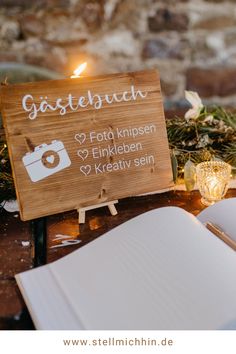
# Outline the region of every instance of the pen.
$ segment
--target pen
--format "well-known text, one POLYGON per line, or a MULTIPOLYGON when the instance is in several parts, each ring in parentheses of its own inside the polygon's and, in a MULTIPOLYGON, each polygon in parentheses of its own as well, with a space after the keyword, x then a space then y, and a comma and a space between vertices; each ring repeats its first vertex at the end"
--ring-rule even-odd
POLYGON ((215 235, 221 239, 223 241, 235 251, 236 251, 236 241, 235 241, 228 235, 217 225, 211 222, 206 222, 206 224, 205 224, 208 230, 209 230, 215 235))

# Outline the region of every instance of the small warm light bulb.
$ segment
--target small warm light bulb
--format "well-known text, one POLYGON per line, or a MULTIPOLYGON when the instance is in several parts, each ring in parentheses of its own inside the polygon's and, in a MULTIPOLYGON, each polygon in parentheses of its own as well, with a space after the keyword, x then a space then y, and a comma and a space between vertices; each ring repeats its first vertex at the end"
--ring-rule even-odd
POLYGON ((7 146, 4 142, 3 147, 0 151, 0 155, 7 147, 7 146))
POLYGON ((80 65, 74 70, 73 75, 71 75, 71 78, 76 78, 81 77, 81 73, 85 70, 87 66, 87 62, 85 62, 80 65))

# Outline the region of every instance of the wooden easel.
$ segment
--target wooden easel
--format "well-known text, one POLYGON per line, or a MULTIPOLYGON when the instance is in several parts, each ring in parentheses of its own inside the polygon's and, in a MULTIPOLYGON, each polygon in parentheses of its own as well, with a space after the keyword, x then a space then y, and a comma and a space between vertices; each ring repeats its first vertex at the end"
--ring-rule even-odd
POLYGON ((109 209, 112 216, 117 215, 118 213, 114 204, 118 203, 118 200, 114 200, 114 201, 107 202, 94 205, 81 208, 77 209, 78 215, 78 223, 81 224, 85 223, 85 215, 86 211, 102 207, 107 206, 109 209))

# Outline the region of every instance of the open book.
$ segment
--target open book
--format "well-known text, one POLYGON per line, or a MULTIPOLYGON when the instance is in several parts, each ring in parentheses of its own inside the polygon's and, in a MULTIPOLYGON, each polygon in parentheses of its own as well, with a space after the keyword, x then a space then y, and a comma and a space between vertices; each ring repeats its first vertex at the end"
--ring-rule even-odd
POLYGON ((16 279, 37 329, 63 329, 138 330, 215 329, 236 329, 236 252, 207 229, 200 221, 215 221, 236 239, 236 197, 218 203, 202 212, 198 219, 182 209, 175 207, 166 207, 147 212, 128 221, 67 256, 53 263, 16 275, 16 279))

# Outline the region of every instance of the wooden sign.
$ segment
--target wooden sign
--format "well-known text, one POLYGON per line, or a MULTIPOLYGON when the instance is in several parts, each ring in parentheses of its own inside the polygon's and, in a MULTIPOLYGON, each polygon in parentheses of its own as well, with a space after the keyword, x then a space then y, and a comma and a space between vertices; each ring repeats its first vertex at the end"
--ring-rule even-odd
POLYGON ((1 107, 20 210, 21 218, 26 220, 135 195, 167 188, 172 185, 172 174, 158 73, 154 70, 140 72, 89 77, 3 86, 1 90, 1 107))

